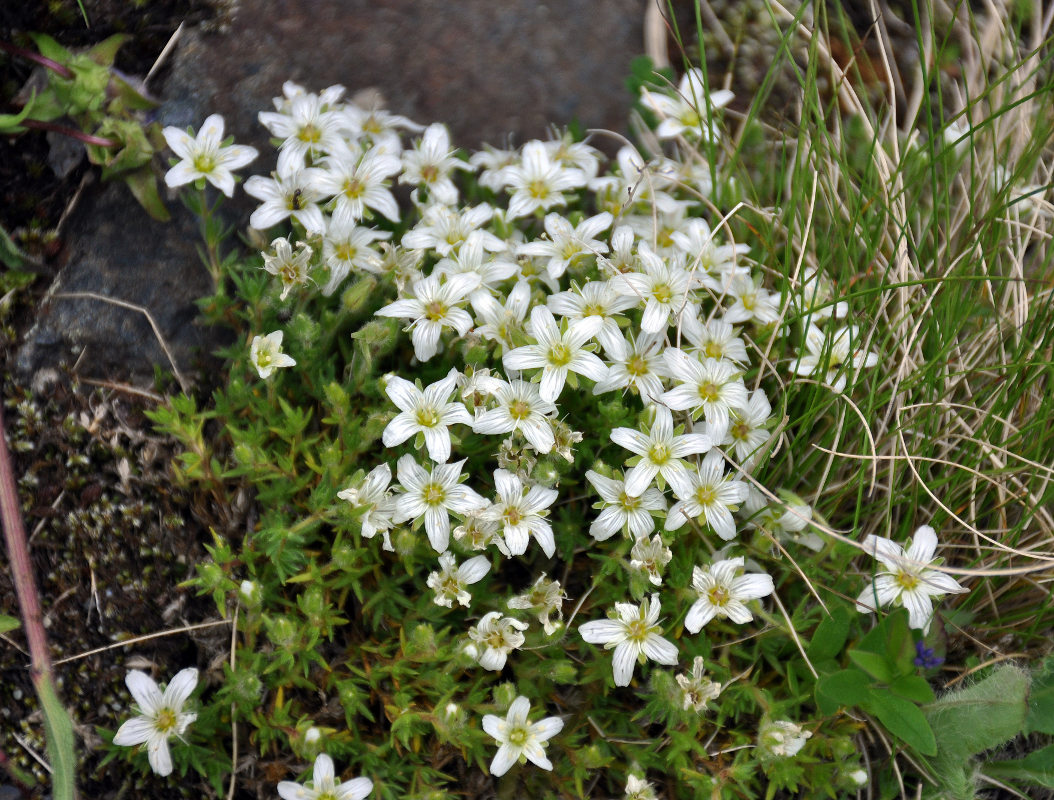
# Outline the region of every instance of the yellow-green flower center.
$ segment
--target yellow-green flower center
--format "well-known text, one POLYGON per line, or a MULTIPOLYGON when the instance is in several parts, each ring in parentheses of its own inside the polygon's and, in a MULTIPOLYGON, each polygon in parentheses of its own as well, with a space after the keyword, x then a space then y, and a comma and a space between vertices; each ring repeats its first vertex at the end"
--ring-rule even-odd
POLYGON ((636 510, 640 505, 641 501, 640 497, 629 497, 625 491, 622 491, 619 496, 618 503, 623 510, 630 511, 636 510))
POLYGON ((210 174, 216 167, 216 161, 212 153, 199 153, 194 158, 193 163, 195 170, 203 174, 210 174))
POLYGON ((517 747, 523 747, 527 742, 529 738, 529 730, 524 726, 515 726, 508 733, 509 743, 517 747))
POLYGON ((652 290, 653 297, 660 303, 668 303, 671 299, 673 295, 673 289, 667 284, 661 283, 654 286, 652 290))
POLYGON ((155 728, 158 732, 166 734, 174 732, 177 726, 177 716, 172 709, 166 707, 159 710, 155 719, 155 728))
POLYGON ((720 607, 727 605, 731 598, 728 590, 725 586, 719 585, 715 585, 708 591, 707 595, 709 600, 712 605, 720 607))
POLYGON ((567 366, 573 358, 570 349, 564 343, 557 343, 550 347, 548 353, 548 360, 551 365, 557 367, 567 366))
POLYGON ((704 507, 714 504, 716 500, 716 489, 712 486, 707 485, 698 487, 695 493, 695 497, 698 503, 704 507))
POLYGON ((417 423, 423 427, 434 427, 440 422, 440 416, 436 410, 432 408, 422 408, 417 410, 415 416, 417 423))
POLYGON ((445 491, 442 485, 434 483, 428 483, 422 490, 422 499, 428 505, 441 505, 445 499, 445 491))
POLYGON ((530 406, 525 402, 521 400, 516 400, 510 404, 509 409, 510 416, 517 420, 522 420, 527 419, 530 414, 530 406))
POLYGON ((711 381, 704 381, 698 385, 698 392, 701 399, 706 402, 716 402, 719 397, 719 391, 717 386, 711 381))
POLYGON ((445 304, 439 301, 432 301, 425 305, 425 315, 427 319, 433 322, 441 321, 446 315, 448 310, 445 304))
POLYGON ((645 375, 648 371, 648 364, 646 359, 636 354, 628 360, 626 364, 626 369, 629 374, 638 377, 645 375))
POLYGON ((661 465, 667 462, 670 458, 669 448, 664 443, 656 443, 648 450, 648 457, 651 462, 657 465, 661 465))
POLYGON ((900 571, 896 574, 895 578, 896 582, 903 590, 912 591, 919 585, 920 581, 917 575, 907 572, 900 571))

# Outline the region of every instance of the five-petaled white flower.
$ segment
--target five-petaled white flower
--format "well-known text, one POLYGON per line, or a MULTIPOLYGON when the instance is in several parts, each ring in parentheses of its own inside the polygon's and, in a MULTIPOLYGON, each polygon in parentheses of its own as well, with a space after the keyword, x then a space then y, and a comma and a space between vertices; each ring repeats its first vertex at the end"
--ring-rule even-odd
POLYGON ((527 630, 528 624, 510 617, 503 617, 501 612, 488 612, 474 628, 470 629, 469 636, 473 642, 474 654, 481 666, 488 670, 499 671, 504 668, 509 652, 519 648, 525 641, 522 631, 527 630))
POLYGON ((124 722, 114 736, 113 743, 120 746, 132 746, 146 743, 150 768, 159 775, 166 776, 172 772, 173 766, 167 740, 173 736, 180 737, 197 717, 196 713, 183 712, 183 707, 196 686, 199 672, 193 668, 186 668, 177 673, 169 683, 163 694, 154 680, 141 671, 131 670, 126 676, 126 683, 142 714, 124 722))
POLYGON ((511 219, 529 215, 538 210, 547 210, 552 207, 565 205, 567 201, 562 192, 572 189, 585 186, 588 178, 581 170, 566 167, 551 158, 545 143, 537 140, 526 142, 522 150, 521 161, 505 168, 503 174, 507 188, 514 190, 508 204, 507 218, 511 219))
POLYGON ((604 505, 599 516, 591 524, 589 532, 596 540, 603 541, 622 530, 628 529, 635 540, 651 533, 655 525, 654 519, 649 512, 666 510, 666 502, 662 493, 654 487, 649 488, 640 495, 629 495, 625 489, 625 481, 614 478, 608 478, 592 470, 587 470, 586 477, 600 495, 604 505))
POLYGON ((835 331, 829 339, 824 332, 811 323, 806 333, 805 342, 807 354, 800 356, 793 370, 800 375, 813 375, 826 368, 823 380, 836 392, 841 393, 845 388, 847 380, 843 367, 850 366, 855 370, 876 365, 878 361, 877 354, 862 350, 858 326, 848 326, 835 331))
POLYGON ((606 376, 607 368, 600 359, 586 348, 587 342, 596 334, 603 324, 603 319, 593 316, 566 323, 566 329, 562 332, 550 310, 544 306, 534 306, 529 325, 530 331, 537 343, 520 347, 504 354, 503 363, 507 370, 542 369, 540 392, 541 399, 548 402, 555 402, 563 388, 569 372, 575 372, 597 382, 606 376))
POLYGON ((692 587, 700 596, 689 609, 684 625, 689 632, 696 633, 716 616, 723 616, 738 624, 749 622, 753 617, 744 602, 767 596, 774 592, 774 584, 770 575, 760 573, 735 576, 736 571, 744 566, 743 556, 715 562, 705 570, 698 566, 693 567, 692 587))
POLYGON ((638 497, 642 495, 657 475, 661 475, 674 489, 686 494, 690 491, 691 479, 688 467, 682 457, 689 455, 706 452, 713 446, 710 436, 695 433, 675 435, 671 410, 662 406, 654 406, 654 419, 648 434, 629 428, 617 428, 611 431, 611 440, 641 457, 639 462, 626 473, 625 490, 630 497, 638 497))
POLYGON ((389 317, 411 319, 412 337, 416 357, 421 361, 428 361, 438 352, 440 337, 443 327, 453 328, 462 337, 472 328, 472 318, 460 305, 465 302, 467 295, 479 284, 479 275, 461 272, 450 276, 440 284, 440 276, 433 274, 415 281, 413 285, 413 297, 398 300, 378 310, 375 315, 389 317))
POLYGON ((316 757, 313 769, 313 780, 310 788, 291 781, 283 781, 278 784, 277 790, 282 800, 363 800, 373 791, 373 783, 371 779, 363 777, 355 778, 337 785, 333 760, 326 754, 321 754, 316 757))
POLYGON ((402 155, 404 171, 400 177, 402 183, 426 187, 429 193, 429 202, 438 202, 445 205, 457 204, 459 191, 450 176, 452 169, 471 170, 471 166, 466 162, 456 157, 450 143, 450 137, 447 128, 439 123, 434 123, 426 128, 422 138, 416 141, 412 150, 405 151, 402 155))
POLYGON ((498 498, 484 513, 485 517, 498 522, 502 525, 503 544, 498 542, 499 549, 506 555, 522 555, 525 551, 532 534, 549 558, 555 553, 555 542, 552 528, 544 518, 548 513, 548 508, 558 496, 558 491, 535 485, 530 487, 525 493, 522 481, 516 474, 500 468, 493 473, 498 498))
POLYGON ((730 90, 721 89, 707 93, 702 72, 698 67, 687 70, 679 83, 676 93, 663 93, 642 89, 641 103, 662 118, 655 135, 663 139, 675 138, 682 135, 689 138, 711 140, 715 133, 711 112, 728 104, 734 96, 730 90))
POLYGON ((394 375, 387 378, 384 388, 385 392, 400 411, 384 429, 382 440, 385 446, 394 447, 419 432, 423 434, 429 457, 437 463, 446 463, 451 453, 450 425, 457 423, 472 425, 472 417, 462 402, 448 402, 453 391, 458 377, 457 371, 452 369, 446 377, 428 386, 422 391, 409 381, 394 375))
POLYGON ((707 431, 715 442, 723 439, 728 431, 730 410, 747 408, 748 402, 748 393, 737 368, 730 362, 707 358, 701 362, 677 348, 670 348, 663 353, 669 375, 681 384, 662 395, 661 402, 673 410, 700 410, 707 421, 707 431))
POLYGON ((250 215, 250 226, 258 230, 265 230, 290 217, 302 224, 308 233, 323 233, 325 229, 325 220, 318 203, 325 197, 318 188, 318 181, 323 174, 322 170, 315 168, 293 169, 288 174, 277 174, 272 178, 254 175, 245 182, 245 192, 264 202, 250 215))
POLYGON ((465 460, 450 464, 435 464, 429 474, 417 463, 410 454, 400 457, 397 466, 397 477, 405 492, 395 497, 396 509, 394 519, 397 523, 424 517, 424 526, 430 542, 437 552, 446 552, 449 543, 450 523, 449 512, 464 514, 488 506, 487 501, 472 489, 458 483, 465 460))
POLYGON ((498 742, 500 746, 490 765, 490 773, 496 777, 505 774, 517 761, 526 759, 546 770, 552 770, 552 764, 545 755, 544 743, 561 731, 564 725, 563 720, 557 717, 549 717, 535 723, 529 723, 530 703, 526 697, 518 696, 512 703, 504 720, 494 715, 485 715, 482 721, 483 729, 498 742))
POLYGON ((554 403, 542 400, 538 386, 522 380, 513 380, 509 382, 500 381, 491 391, 497 403, 496 407, 478 414, 473 423, 473 432, 488 434, 503 434, 519 431, 535 451, 541 454, 549 453, 555 445, 555 437, 548 418, 557 411, 554 403))
POLYGON ((434 602, 438 605, 451 608, 454 600, 464 607, 469 607, 472 595, 464 588, 481 580, 490 569, 490 560, 483 556, 478 556, 470 559, 458 566, 453 554, 448 551, 439 555, 440 569, 429 574, 426 583, 435 593, 434 602))
POLYGON ((219 114, 208 116, 195 137, 187 132, 174 127, 165 127, 162 132, 169 147, 181 160, 165 174, 165 183, 173 188, 198 180, 206 180, 229 197, 233 196, 235 181, 232 171, 248 164, 257 157, 258 151, 253 147, 241 145, 223 145, 224 120, 219 114))
POLYGON ((909 627, 928 632, 933 614, 932 598, 951 593, 961 593, 969 591, 948 574, 927 568, 933 563, 938 542, 934 529, 926 524, 916 530, 912 541, 906 552, 902 546, 884 537, 869 535, 864 543, 864 550, 873 555, 887 569, 879 572, 857 600, 857 611, 868 612, 891 603, 909 609, 909 627))
POLYGON ((278 368, 295 366, 296 361, 281 351, 281 347, 284 335, 283 331, 279 330, 263 336, 254 336, 250 344, 250 361, 257 371, 261 379, 267 379, 278 368))
POLYGON ((747 483, 734 479, 733 474, 725 472, 723 455, 716 449, 710 451, 699 465, 689 471, 689 484, 681 489, 673 488, 679 500, 672 506, 667 516, 665 526, 667 530, 677 530, 689 519, 703 518, 706 524, 725 541, 735 538, 736 530, 732 513, 748 497, 747 483))
POLYGON ((652 594, 650 601, 645 600, 639 606, 629 603, 615 603, 615 618, 590 622, 581 625, 579 631, 585 641, 594 644, 604 644, 606 650, 614 647, 613 662, 613 671, 615 686, 629 686, 635 662, 644 663, 648 658, 662 665, 675 665, 677 661, 677 647, 661 636, 662 630, 658 623, 660 604, 658 594, 652 594))
POLYGON ((547 272, 554 279, 561 277, 570 265, 579 258, 593 254, 602 254, 608 252, 608 245, 594 238, 598 234, 608 229, 614 219, 610 213, 605 212, 583 220, 576 228, 562 215, 554 212, 546 215, 544 225, 549 240, 538 239, 518 247, 517 254, 538 257, 548 257, 547 272))

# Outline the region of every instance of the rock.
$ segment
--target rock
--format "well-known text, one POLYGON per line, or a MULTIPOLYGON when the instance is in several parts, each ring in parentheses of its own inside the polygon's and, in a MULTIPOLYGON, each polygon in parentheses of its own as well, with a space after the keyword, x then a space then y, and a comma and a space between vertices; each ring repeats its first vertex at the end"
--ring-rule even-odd
MULTIPOLYGON (((544 135, 551 124, 625 130, 631 97, 623 86, 632 59, 641 52, 643 9, 638 0, 457 0, 240 0, 225 33, 188 30, 181 39, 162 93, 165 100, 157 115, 162 124, 196 128, 209 113, 223 113, 229 133, 267 154, 244 172, 268 172, 276 157, 256 114, 271 107, 285 80, 295 80, 314 92, 339 82, 352 94, 365 88, 380 90, 389 109, 422 123, 447 122, 457 145, 472 149, 485 142, 502 145, 544 135)), ((64 292, 93 292, 148 308, 181 369, 192 380, 194 358, 216 348, 220 332, 196 325, 194 301, 209 291, 211 282, 197 254, 200 238, 195 223, 178 202, 169 202, 174 221, 157 224, 142 211, 123 185, 90 188, 67 232, 68 258, 41 308, 37 323, 17 355, 16 368, 24 380, 62 361, 77 362, 80 376, 149 384, 155 364, 171 368, 144 314, 97 300, 62 298, 64 292)), ((243 224, 255 201, 241 193, 231 207, 243 224)))

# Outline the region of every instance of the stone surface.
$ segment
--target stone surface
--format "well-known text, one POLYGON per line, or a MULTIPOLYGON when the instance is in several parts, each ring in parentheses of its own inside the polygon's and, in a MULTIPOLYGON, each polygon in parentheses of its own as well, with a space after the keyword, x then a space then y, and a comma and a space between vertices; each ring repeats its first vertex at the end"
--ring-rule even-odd
MULTIPOLYGON (((256 114, 270 107, 285 80, 293 80, 314 91, 339 82, 352 94, 363 89, 379 89, 389 109, 422 123, 447 122, 457 145, 472 149, 485 142, 502 145, 544 135, 552 124, 624 130, 631 97, 623 86, 632 59, 640 53, 644 4, 641 0, 455 0, 240 0, 225 32, 186 31, 181 39, 162 93, 165 101, 157 115, 162 125, 197 126, 210 112, 226 117, 229 133, 266 153, 249 171, 267 172, 276 158, 256 114)), ((24 380, 60 361, 76 363, 81 376, 148 384, 155 363, 170 368, 145 315, 97 300, 61 298, 62 292, 93 292, 149 308, 184 373, 193 374, 195 357, 215 350, 221 333, 196 326, 194 301, 209 290, 209 279, 198 257, 198 228, 177 202, 170 202, 175 221, 165 224, 151 221, 122 186, 91 187, 67 233, 68 256, 15 363, 24 380)), ((245 221, 254 201, 242 195, 233 208, 245 221)))

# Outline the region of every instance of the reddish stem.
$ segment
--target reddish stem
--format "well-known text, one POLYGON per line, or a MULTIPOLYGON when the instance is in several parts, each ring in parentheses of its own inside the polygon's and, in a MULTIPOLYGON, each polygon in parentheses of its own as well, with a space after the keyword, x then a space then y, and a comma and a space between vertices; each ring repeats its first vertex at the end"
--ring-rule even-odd
POLYGON ((73 79, 74 75, 72 71, 65 66, 36 52, 24 49, 0 40, 0 49, 13 55, 21 57, 39 64, 54 72, 63 78, 69 80, 73 79))
POLYGON ((20 509, 12 462, 7 446, 2 407, 0 402, 0 512, 13 580, 21 611, 22 619, 31 659, 31 677, 35 686, 52 681, 52 666, 43 621, 43 617, 20 509))
POLYGON ((52 123, 29 119, 25 119, 18 123, 22 127, 56 132, 87 144, 103 147, 117 147, 119 142, 85 133, 76 129, 52 123))

